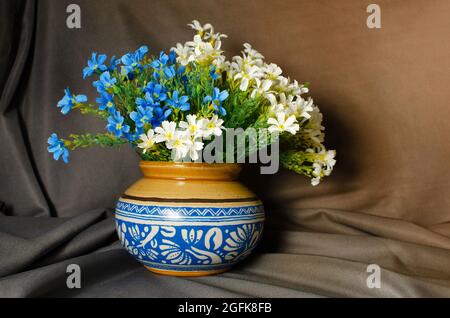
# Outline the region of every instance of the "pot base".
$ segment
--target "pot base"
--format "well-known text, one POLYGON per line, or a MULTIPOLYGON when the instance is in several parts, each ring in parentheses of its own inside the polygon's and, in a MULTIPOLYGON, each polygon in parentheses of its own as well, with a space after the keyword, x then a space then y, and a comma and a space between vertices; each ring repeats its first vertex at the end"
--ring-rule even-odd
POLYGON ((146 269, 154 273, 161 275, 169 276, 188 277, 194 277, 207 276, 216 275, 222 273, 223 273, 229 270, 228 268, 224 269, 207 271, 176 271, 164 270, 153 268, 146 266, 144 266, 146 269))

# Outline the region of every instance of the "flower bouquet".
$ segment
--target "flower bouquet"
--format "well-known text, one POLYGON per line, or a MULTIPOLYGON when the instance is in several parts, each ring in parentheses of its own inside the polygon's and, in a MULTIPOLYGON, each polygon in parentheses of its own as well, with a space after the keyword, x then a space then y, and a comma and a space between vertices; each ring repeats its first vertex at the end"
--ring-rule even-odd
MULTIPOLYGON (((98 94, 96 103, 88 103, 87 96, 74 94, 67 88, 64 96, 57 105, 65 116, 74 108, 83 114, 96 116, 106 121, 107 133, 97 134, 72 135, 62 139, 55 134, 50 136, 48 149, 57 161, 61 157, 67 164, 70 150, 97 145, 110 147, 129 143, 145 161, 199 161, 199 155, 206 145, 222 134, 223 129, 267 129, 272 138, 260 143, 263 147, 274 141, 281 143, 280 162, 284 167, 312 178, 312 184, 317 185, 323 177, 330 174, 335 163, 335 150, 327 151, 323 145, 324 133, 321 114, 311 97, 305 98, 301 95, 308 93, 308 83, 303 84, 282 75, 282 69, 274 63, 265 63, 263 55, 246 43, 241 56, 234 56, 229 62, 221 50, 222 40, 226 35, 214 32, 213 25, 207 24, 202 26, 197 20, 189 25, 198 32, 191 41, 177 45, 167 54, 162 51, 158 57, 147 56, 148 48, 144 45, 136 51, 125 54, 119 59, 112 57, 108 64, 106 55, 94 53, 83 71, 83 78, 97 77, 92 83, 98 94)), ((244 154, 250 156, 251 149, 244 154)))
POLYGON ((246 43, 241 55, 227 60, 221 49, 223 39, 228 36, 215 32, 211 24, 201 25, 197 20, 188 25, 197 31, 193 40, 173 47, 168 54, 162 52, 156 57, 148 55, 148 48, 144 46, 117 59, 113 56, 108 63, 106 55, 94 53, 83 71, 83 79, 95 77, 92 84, 98 94, 96 103, 89 103, 85 95, 74 94, 67 88, 64 96, 57 105, 65 116, 72 110, 78 110, 83 114, 96 116, 106 121, 106 133, 73 135, 62 139, 53 133, 48 140, 48 150, 56 161, 60 158, 67 164, 70 150, 97 145, 111 147, 129 143, 142 159, 140 165, 145 177, 129 188, 118 201, 115 218, 117 231, 124 247, 139 261, 152 271, 172 275, 210 275, 226 270, 249 254, 260 239, 263 227, 264 213, 262 204, 249 189, 235 180, 240 166, 229 162, 253 161, 255 152, 271 147, 277 153, 282 166, 311 178, 313 186, 330 174, 335 163, 335 151, 325 150, 322 115, 312 99, 303 97, 308 91, 308 83, 303 84, 282 75, 282 69, 275 64, 265 62, 262 54, 246 43), (237 130, 248 147, 223 151, 217 144, 223 138, 227 144, 236 136, 227 132, 237 130), (209 154, 213 154, 213 160, 205 160, 209 154))

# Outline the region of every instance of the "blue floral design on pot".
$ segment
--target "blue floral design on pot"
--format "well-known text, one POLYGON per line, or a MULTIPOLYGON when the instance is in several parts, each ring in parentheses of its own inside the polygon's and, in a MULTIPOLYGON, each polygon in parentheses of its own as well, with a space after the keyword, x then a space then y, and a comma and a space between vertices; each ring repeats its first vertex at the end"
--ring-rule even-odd
POLYGON ((121 198, 117 204, 115 221, 118 234, 122 244, 128 251, 133 256, 151 270, 161 272, 167 272, 173 275, 180 274, 205 275, 227 270, 250 254, 260 240, 263 231, 264 211, 263 207, 259 201, 255 202, 244 203, 240 206, 225 207, 215 206, 185 206, 155 205, 156 203, 138 202, 121 198))

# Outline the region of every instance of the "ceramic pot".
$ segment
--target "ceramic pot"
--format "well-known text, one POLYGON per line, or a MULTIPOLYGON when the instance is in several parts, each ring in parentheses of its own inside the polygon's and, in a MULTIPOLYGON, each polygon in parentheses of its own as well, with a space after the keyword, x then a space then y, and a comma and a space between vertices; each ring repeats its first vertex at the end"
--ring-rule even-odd
POLYGON ((115 216, 116 228, 121 242, 131 255, 151 271, 161 274, 180 276, 200 276, 216 274, 227 270, 250 254, 260 240, 263 231, 264 211, 262 204, 249 189, 236 180, 242 167, 237 164, 174 163, 170 162, 142 162, 140 164, 144 177, 126 190, 117 203, 115 216))

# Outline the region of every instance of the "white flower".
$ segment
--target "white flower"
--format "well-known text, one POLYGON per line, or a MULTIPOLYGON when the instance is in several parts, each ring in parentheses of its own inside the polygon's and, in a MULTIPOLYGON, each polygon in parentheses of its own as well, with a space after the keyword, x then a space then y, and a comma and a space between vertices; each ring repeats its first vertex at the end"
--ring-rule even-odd
POLYGON ((313 164, 313 169, 314 167, 312 174, 316 177, 321 177, 322 173, 322 165, 316 162, 314 163, 313 164))
POLYGON ((252 46, 248 43, 244 43, 244 53, 250 58, 256 62, 257 64, 264 59, 264 56, 256 50, 252 48, 252 46))
POLYGON ((147 133, 148 134, 142 134, 140 135, 140 139, 142 142, 138 144, 138 147, 142 149, 144 154, 153 147, 155 143, 154 132, 151 128, 147 133))
POLYGON ((195 35, 193 39, 193 41, 190 41, 186 42, 186 46, 191 47, 194 52, 196 57, 200 56, 207 50, 212 50, 212 45, 209 43, 207 43, 203 42, 202 37, 199 35, 195 35))
POLYGON ((177 55, 177 62, 184 66, 188 65, 191 62, 195 60, 195 56, 194 56, 192 51, 189 46, 183 45, 179 42, 174 49, 173 47, 172 49, 177 55))
POLYGON ((286 113, 286 106, 287 105, 279 103, 281 104, 276 104, 271 107, 271 111, 275 114, 278 114, 284 112, 286 113))
MULTIPOLYGON (((177 54, 177 62, 185 66, 194 61, 199 64, 206 64, 210 65, 212 63, 218 66, 224 67, 225 57, 222 57, 222 51, 220 50, 222 45, 221 39, 227 37, 226 35, 218 33, 214 33, 214 29, 212 25, 208 23, 204 25, 201 24, 195 19, 189 26, 198 32, 191 41, 187 41, 184 45, 178 43, 176 48, 172 48, 177 54)), ((223 67, 218 69, 223 70, 223 67)))
POLYGON ((320 152, 318 154, 320 163, 325 167, 324 172, 324 176, 329 176, 331 173, 335 164, 336 164, 336 160, 334 159, 336 155, 336 151, 334 150, 328 150, 328 151, 324 148, 322 148, 320 152))
POLYGON ((296 133, 299 129, 299 125, 297 124, 297 120, 294 115, 289 116, 286 120, 286 114, 283 112, 278 112, 277 115, 277 119, 273 118, 269 118, 268 120, 268 124, 272 125, 268 129, 270 133, 272 133, 276 131, 281 132, 287 131, 294 135, 296 134, 296 133))
POLYGON ((292 94, 295 95, 301 95, 309 92, 309 90, 304 84, 300 85, 299 84, 297 80, 294 80, 292 83, 288 84, 287 90, 292 94))
POLYGON ((268 92, 269 91, 271 87, 273 82, 270 80, 264 80, 262 81, 258 81, 253 91, 252 92, 251 97, 254 98, 259 95, 263 95, 266 96, 266 92, 268 92))
POLYGON ((252 47, 249 43, 245 43, 244 46, 244 51, 242 52, 243 56, 243 60, 245 65, 252 66, 263 67, 264 63, 264 56, 256 50, 252 48, 252 47))
POLYGON ((335 158, 336 154, 336 150, 327 150, 322 145, 318 148, 314 149, 307 149, 306 152, 312 154, 314 159, 313 168, 314 168, 313 172, 313 176, 317 177, 328 176, 330 175, 336 162, 335 158))
POLYGON ((221 48, 222 44, 221 39, 223 38, 227 38, 228 36, 224 34, 218 33, 211 33, 208 35, 208 39, 211 44, 218 50, 221 48))
POLYGON ((275 81, 274 89, 277 91, 282 92, 289 93, 289 86, 290 82, 289 78, 287 78, 283 76, 279 76, 276 82, 275 81))
POLYGON ((166 145, 167 149, 176 151, 175 152, 175 156, 174 160, 177 161, 185 157, 186 157, 187 154, 191 146, 192 142, 189 135, 186 131, 184 131, 176 130, 171 140, 166 141, 166 145))
POLYGON ((217 115, 215 115, 210 119, 205 119, 203 122, 203 137, 207 138, 213 135, 217 136, 221 136, 222 134, 222 130, 223 126, 222 125, 224 121, 221 119, 219 119, 217 115))
POLYGON ((323 116, 320 111, 318 107, 313 105, 313 109, 310 113, 311 117, 306 123, 302 131, 305 134, 315 143, 319 145, 324 142, 324 134, 323 132, 325 128, 322 125, 323 116))
MULTIPOLYGON (((259 52, 253 49, 250 44, 246 43, 244 45, 244 51, 242 51, 242 56, 234 56, 229 71, 229 76, 235 79, 248 77, 244 74, 250 75, 249 81, 253 78, 260 80, 264 74, 262 68, 264 64, 263 59, 265 58, 259 52), (240 74, 238 78, 235 78, 237 74, 240 74)), ((247 80, 245 80, 243 86, 248 86, 247 80)))
POLYGON ((264 68, 265 78, 273 81, 277 81, 277 80, 281 79, 282 69, 277 65, 273 63, 270 64, 265 66, 264 68))
POLYGON ((317 186, 320 182, 321 181, 320 177, 315 177, 311 179, 311 182, 312 186, 317 186))
POLYGON ((308 98, 308 100, 303 99, 299 94, 294 101, 288 103, 289 110, 288 113, 291 114, 295 115, 297 118, 302 117, 306 119, 310 119, 311 117, 310 111, 311 112, 313 112, 313 102, 312 98, 308 98))
POLYGON ((314 168, 312 172, 313 178, 311 179, 311 183, 313 186, 317 186, 320 182, 323 175, 322 165, 316 162, 314 163, 313 164, 313 168, 314 168))
POLYGON ((220 73, 228 69, 229 65, 229 63, 230 62, 226 61, 226 57, 223 55, 221 55, 217 57, 212 61, 212 64, 216 67, 216 71, 219 73, 220 73))
POLYGON ((193 20, 191 24, 188 24, 191 28, 197 31, 198 35, 203 38, 205 36, 209 35, 209 34, 214 32, 213 26, 212 25, 208 23, 202 26, 199 21, 195 20, 193 20))
POLYGON ((163 121, 161 125, 161 126, 156 128, 155 131, 157 134, 155 137, 155 141, 156 143, 167 142, 172 141, 175 136, 176 128, 176 124, 175 122, 163 121))
MULTIPOLYGON (((287 96, 283 93, 277 93, 279 94, 273 93, 269 93, 271 94, 267 94, 266 97, 269 101, 272 107, 274 107, 279 104, 285 105, 284 106, 284 108, 287 108, 288 100, 286 97, 287 96)), ((289 101, 291 100, 290 98, 289 101)))
POLYGON ((310 154, 314 161, 312 167, 313 167, 311 184, 314 186, 318 185, 323 177, 330 175, 336 162, 335 158, 336 152, 332 150, 327 151, 322 145, 315 149, 307 149, 306 152, 310 154))
POLYGON ((241 79, 240 88, 241 91, 246 91, 252 81, 257 81, 262 75, 263 74, 260 68, 256 66, 244 66, 240 72, 234 76, 234 80, 236 80, 241 79))
POLYGON ((222 51, 220 51, 220 45, 221 45, 220 41, 216 41, 215 45, 209 42, 204 42, 200 35, 195 35, 193 41, 188 41, 185 45, 189 47, 193 52, 194 57, 196 62, 201 63, 206 62, 210 62, 216 58, 221 55, 222 51))
POLYGON ((293 96, 289 96, 287 99, 285 94, 283 93, 279 93, 276 97, 274 93, 270 93, 266 95, 266 97, 269 101, 271 105, 271 111, 276 114, 280 112, 288 112, 289 108, 288 104, 292 101, 293 96))
POLYGON ((187 122, 182 121, 179 123, 179 127, 187 130, 192 137, 195 138, 200 137, 203 135, 202 128, 204 124, 203 123, 204 119, 201 119, 197 120, 197 116, 195 115, 187 115, 186 120, 187 118, 187 122))
POLYGON ((202 150, 204 145, 204 143, 195 139, 193 139, 192 142, 189 147, 188 153, 190 158, 194 161, 198 160, 199 156, 198 152, 202 150))
POLYGON ((278 103, 277 99, 273 93, 266 94, 266 98, 270 103, 272 107, 274 107, 279 104, 278 103))

